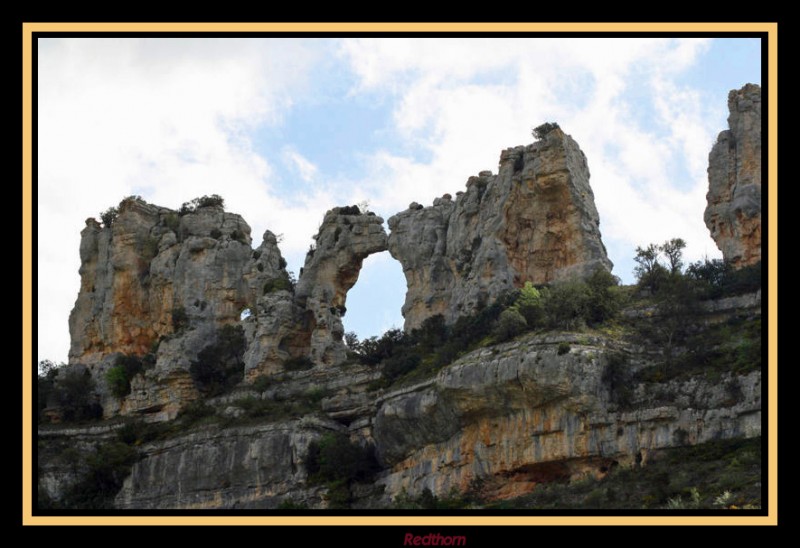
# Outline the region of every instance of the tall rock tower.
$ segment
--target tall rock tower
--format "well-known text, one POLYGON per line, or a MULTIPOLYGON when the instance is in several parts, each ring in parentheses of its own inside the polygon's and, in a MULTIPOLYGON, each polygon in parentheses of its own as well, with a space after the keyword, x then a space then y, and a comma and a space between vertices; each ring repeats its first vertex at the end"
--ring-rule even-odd
POLYGON ((712 237, 723 254, 724 259, 737 268, 757 264, 761 259, 761 87, 754 84, 746 84, 742 89, 730 91, 728 99, 729 116, 728 121, 729 129, 721 132, 709 155, 707 206, 704 219, 712 237))
POLYGON ((425 319, 441 313, 449 324, 460 316, 472 313, 495 300, 501 293, 530 281, 536 284, 587 276, 598 268, 612 269, 599 232, 599 218, 590 184, 586 158, 576 142, 555 124, 546 124, 537 143, 504 150, 501 155, 498 175, 485 171, 467 181, 466 192, 458 192, 454 199, 448 194, 436 199, 430 208, 416 204, 389 219, 390 234, 388 242, 390 253, 402 264, 408 287, 403 311, 406 329, 418 328, 425 319))

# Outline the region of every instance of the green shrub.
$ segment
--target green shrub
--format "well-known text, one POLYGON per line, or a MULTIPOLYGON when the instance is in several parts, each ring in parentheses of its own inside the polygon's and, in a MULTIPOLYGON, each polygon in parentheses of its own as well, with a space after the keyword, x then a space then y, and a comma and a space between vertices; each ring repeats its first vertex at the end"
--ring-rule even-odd
POLYGON ((374 454, 374 446, 362 447, 352 442, 347 435, 340 433, 327 433, 317 442, 312 442, 309 446, 306 462, 306 469, 311 483, 323 483, 341 481, 348 483, 356 481, 368 481, 380 468, 374 454))
POLYGON ((64 421, 69 422, 102 419, 103 408, 95 401, 95 384, 88 370, 76 367, 66 369, 56 379, 54 391, 57 404, 61 408, 64 421))
POLYGON ((360 215, 361 211, 357 205, 347 206, 339 208, 338 215, 360 215))
POLYGON ((38 422, 41 423, 44 418, 43 412, 49 405, 49 401, 55 399, 55 385, 59 366, 50 360, 44 360, 39 362, 38 366, 37 385, 37 396, 38 422))
POLYGON ((532 134, 536 140, 540 140, 545 138, 547 134, 548 134, 555 129, 559 128, 559 125, 556 123, 550 123, 548 122, 536 127, 532 130, 532 134))
POLYGON ((249 242, 247 241, 247 237, 244 232, 236 228, 231 234, 231 239, 236 241, 245 245, 249 245, 249 242))
POLYGON ((266 281, 263 290, 263 294, 265 295, 273 292, 285 290, 286 291, 293 291, 294 287, 290 277, 288 275, 277 278, 274 278, 266 281))
POLYGON ((166 227, 177 235, 179 233, 180 221, 180 216, 174 212, 170 212, 164 216, 164 224, 166 227))
POLYGON ((543 305, 547 315, 547 323, 551 328, 575 329, 584 325, 587 319, 591 298, 591 292, 588 285, 581 281, 573 279, 557 283, 542 290, 543 305))
POLYGON ((88 470, 86 474, 81 481, 66 490, 62 502, 62 507, 72 509, 113 509, 114 498, 121 488, 124 480, 130 473, 132 466, 139 458, 138 452, 127 444, 120 442, 111 442, 99 446, 95 452, 86 457, 84 464, 88 470))
POLYGON ((544 317, 544 310, 540 292, 536 289, 530 281, 526 281, 512 308, 518 311, 524 318, 528 327, 532 328, 542 324, 544 317))
POLYGON ((260 392, 264 392, 270 387, 271 387, 273 383, 273 379, 271 377, 264 375, 260 375, 253 381, 253 387, 256 391, 260 392))
POLYGON ((112 393, 119 398, 124 397, 131 392, 130 381, 123 366, 115 365, 106 372, 106 380, 112 393))
POLYGON ((198 353, 197 359, 190 363, 190 373, 198 389, 206 395, 215 395, 223 392, 241 381, 243 377, 244 366, 243 357, 246 346, 243 328, 239 326, 226 325, 217 330, 215 342, 206 347, 198 353))
POLYGON ((300 356, 298 357, 294 357, 289 359, 284 362, 284 369, 288 371, 299 371, 306 370, 310 369, 314 367, 314 363, 309 357, 305 356, 300 356))
POLYGON ((208 405, 203 400, 196 400, 183 407, 179 412, 177 417, 184 427, 208 417, 213 416, 215 412, 214 408, 208 405))
POLYGON ((421 362, 421 357, 417 354, 407 351, 392 355, 384 360, 384 375, 391 380, 399 378, 408 373, 418 368, 421 362))
POLYGON ((559 356, 564 355, 570 352, 571 347, 569 343, 565 341, 561 341, 558 346, 557 353, 559 356))
POLYGON ((585 281, 590 295, 586 304, 586 321, 591 325, 598 325, 617 318, 625 300, 624 294, 619 286, 619 279, 603 268, 599 268, 585 281))
POLYGON ((761 275, 761 262, 735 270, 730 264, 718 259, 712 260, 705 260, 690 264, 686 271, 686 277, 693 281, 700 298, 707 299, 717 298, 738 295, 753 292, 761 289, 762 284, 761 275))
POLYGON ((199 208, 216 206, 224 208, 224 199, 220 196, 216 194, 209 196, 205 195, 201 197, 193 199, 192 201, 183 203, 179 211, 180 216, 193 213, 199 208))
POLYGON ((172 314, 172 319, 173 329, 175 332, 179 332, 189 327, 190 323, 188 314, 183 306, 173 307, 172 314))
POLYGON ((669 278, 669 271, 658 261, 661 250, 660 246, 655 244, 650 244, 644 248, 637 246, 634 260, 638 265, 633 269, 639 286, 648 290, 652 293, 657 291, 663 282, 669 278))
POLYGON ((140 248, 141 255, 143 259, 149 263, 158 254, 159 246, 159 238, 154 236, 147 236, 141 241, 140 248))
POLYGON ((215 206, 224 207, 224 199, 220 196, 216 194, 213 194, 210 196, 205 195, 195 200, 198 208, 215 206))
POLYGON ((507 341, 522 333, 527 329, 528 325, 524 316, 515 309, 511 308, 502 312, 499 317, 495 328, 493 332, 495 339, 499 342, 507 341))
POLYGON ((111 207, 100 213, 101 220, 106 228, 111 227, 114 222, 118 216, 119 210, 115 207, 111 207))
POLYGON ((462 496, 455 488, 448 496, 442 497, 436 497, 429 488, 425 488, 420 495, 414 498, 409 496, 404 490, 393 501, 393 507, 399 509, 404 509, 445 510, 462 509, 470 506, 470 502, 467 497, 462 496))
POLYGON ((130 382, 134 376, 151 367, 155 364, 155 355, 149 354, 143 357, 138 357, 134 355, 124 355, 117 357, 114 365, 106 373, 106 380, 112 393, 117 397, 121 398, 129 394, 131 390, 130 382))
POLYGON ((305 399, 313 405, 319 404, 322 400, 330 395, 329 391, 325 389, 318 387, 310 389, 305 393, 305 399))
POLYGON ((278 505, 277 510, 305 510, 309 508, 307 504, 303 503, 298 503, 291 499, 285 499, 278 505))

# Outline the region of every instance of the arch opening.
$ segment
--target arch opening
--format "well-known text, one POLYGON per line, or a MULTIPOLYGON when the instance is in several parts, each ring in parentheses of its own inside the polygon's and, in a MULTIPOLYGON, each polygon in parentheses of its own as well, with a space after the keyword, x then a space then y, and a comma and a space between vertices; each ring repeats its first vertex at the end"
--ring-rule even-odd
POLYGON ((374 336, 380 337, 386 331, 393 328, 403 328, 403 318, 401 312, 406 293, 406 280, 400 263, 392 257, 387 250, 368 256, 364 261, 355 284, 348 292, 346 298, 346 312, 342 319, 346 334, 353 331, 360 340, 374 336))

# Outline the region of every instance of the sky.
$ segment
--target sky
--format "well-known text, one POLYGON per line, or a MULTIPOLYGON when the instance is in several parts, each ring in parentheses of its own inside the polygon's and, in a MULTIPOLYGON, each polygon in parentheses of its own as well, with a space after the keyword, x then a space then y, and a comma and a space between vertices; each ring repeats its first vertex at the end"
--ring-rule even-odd
MULTIPOLYGON (((748 82, 761 84, 760 42, 756 39, 584 38, 438 38, 258 39, 38 38, 38 142, 37 218, 38 360, 66 361, 69 345, 68 316, 79 291, 79 241, 85 220, 134 193, 152 203, 173 208, 204 194, 222 194, 228 211, 239 213, 250 224, 255 248, 266 228, 284 237, 279 247, 296 274, 327 209, 364 201, 385 220, 414 201, 430 206, 435 197, 463 190, 468 177, 486 169, 496 173, 501 150, 532 142, 531 129, 545 122, 556 122, 579 143, 588 160, 602 235, 617 276, 631 284, 635 247, 680 236, 689 243, 684 255, 688 261, 721 257, 704 224, 708 153, 720 131, 727 128, 727 92, 748 82)), ((401 309, 406 287, 400 264, 386 252, 366 258, 358 282, 348 295, 344 326, 365 338, 402 325, 401 309)))

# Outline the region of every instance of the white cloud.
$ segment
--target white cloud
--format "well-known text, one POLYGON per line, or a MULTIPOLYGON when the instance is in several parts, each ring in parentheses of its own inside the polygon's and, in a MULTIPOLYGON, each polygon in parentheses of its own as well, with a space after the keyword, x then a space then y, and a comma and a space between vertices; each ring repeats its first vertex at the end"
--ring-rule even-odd
MULTIPOLYGON (((672 81, 708 47, 708 40, 700 39, 520 39, 474 40, 357 39, 344 41, 341 52, 360 79, 352 92, 392 96, 397 104, 393 115, 401 137, 425 150, 422 160, 383 149, 373 156, 368 179, 384 182, 374 190, 373 204, 387 212, 405 208, 411 200, 429 204, 434 197, 462 189, 467 177, 487 168, 495 171, 501 149, 531 142, 530 128, 545 121, 556 121, 578 141, 588 158, 604 240, 632 255, 635 246, 679 236, 689 241, 686 257, 694 260, 706 255, 719 256, 701 219, 705 202, 707 155, 717 128, 710 124, 719 117, 706 117, 700 95, 672 81), (635 112, 642 100, 659 116, 657 120, 638 120, 635 112), (675 164, 686 165, 687 181, 672 180, 675 164), (641 85, 649 94, 644 99, 641 85)), ((621 271, 616 273, 629 281, 631 272, 621 271)))
POLYGON ((313 230, 308 212, 317 217, 323 209, 302 198, 287 207, 273 190, 274 167, 254 149, 248 135, 260 125, 278 124, 307 87, 309 70, 319 55, 311 43, 287 40, 61 39, 39 41, 38 78, 38 333, 40 358, 65 359, 68 346, 67 317, 78 291, 78 242, 83 220, 116 203, 127 194, 139 194, 154 203, 175 207, 197 195, 222 193, 230 210, 240 212, 253 226, 256 243, 265 227, 287 234, 286 248, 297 255, 303 246, 296 235, 313 230))
POLYGON ((316 178, 318 171, 317 166, 291 147, 286 146, 283 150, 283 155, 284 161, 292 171, 299 175, 302 180, 306 182, 313 182, 316 178))

